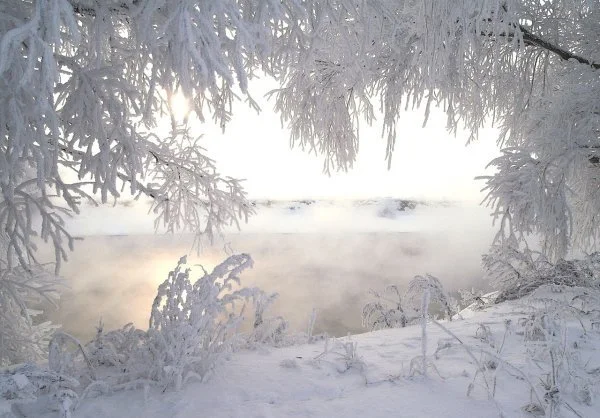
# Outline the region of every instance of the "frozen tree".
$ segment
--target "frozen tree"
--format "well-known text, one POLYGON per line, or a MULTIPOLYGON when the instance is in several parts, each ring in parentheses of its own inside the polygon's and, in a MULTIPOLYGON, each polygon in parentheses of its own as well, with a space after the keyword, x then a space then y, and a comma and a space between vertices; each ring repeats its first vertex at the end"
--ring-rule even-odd
POLYGON ((171 137, 160 137, 153 132, 159 116, 168 110, 171 95, 181 90, 200 119, 210 116, 223 126, 231 118, 236 87, 253 106, 247 84, 257 70, 279 78, 283 87, 274 91, 275 107, 291 130, 292 143, 325 154, 325 169, 352 167, 358 148, 358 122, 372 122, 377 101, 381 109, 390 163, 397 135, 396 122, 403 108, 424 105, 426 119, 433 104, 446 112, 450 132, 464 125, 475 139, 482 125, 491 121, 500 127, 503 156, 492 162, 499 172, 487 179, 488 201, 502 220, 502 235, 540 232, 549 254, 562 255, 575 237, 579 244, 592 245, 599 231, 597 215, 600 199, 595 173, 599 159, 600 89, 599 2, 594 0, 556 1, 508 0, 399 1, 393 0, 225 0, 221 1, 145 0, 94 1, 90 0, 8 0, 0 4, 0 129, 2 136, 0 224, 8 233, 7 262, 30 263, 35 247, 32 238, 36 234, 56 245, 58 265, 72 239, 62 222, 61 214, 78 211, 82 199, 105 201, 120 198, 124 192, 151 197, 158 222, 170 230, 188 228, 197 233, 212 233, 225 224, 237 223, 251 213, 239 181, 220 175, 197 141, 186 129, 174 129, 171 137))
POLYGON ((487 179, 488 202, 501 222, 500 239, 532 233, 542 236, 545 252, 552 256, 563 256, 572 243, 591 247, 600 232, 599 224, 600 192, 597 173, 600 161, 600 2, 593 0, 554 1, 512 0, 379 0, 363 1, 340 0, 319 2, 310 15, 311 45, 302 52, 300 62, 286 72, 283 87, 275 92, 276 107, 290 127, 293 143, 325 155, 325 170, 351 168, 358 150, 360 121, 371 123, 378 105, 383 115, 383 132, 387 139, 387 157, 390 162, 397 137, 396 122, 403 109, 423 106, 426 120, 432 106, 438 106, 446 113, 448 131, 455 132, 460 126, 470 132, 470 140, 476 139, 480 128, 489 122, 499 127, 502 156, 492 162, 498 171, 487 179))
POLYGON ((305 14, 297 1, 249 0, 102 0, 10 0, 0 2, 0 241, 0 258, 1 362, 6 358, 6 340, 16 347, 27 327, 34 333, 28 300, 41 295, 37 288, 21 285, 37 279, 36 245, 40 239, 50 243, 55 251, 56 271, 75 241, 64 225, 63 216, 78 213, 83 200, 94 204, 119 199, 125 194, 150 197, 157 226, 169 231, 184 230, 211 236, 223 226, 243 222, 252 211, 239 181, 221 174, 186 126, 172 117, 171 135, 158 135, 158 119, 170 113, 172 95, 178 92, 186 96, 192 111, 202 120, 210 116, 223 126, 230 119, 235 92, 246 96, 251 106, 256 106, 247 92, 248 81, 257 69, 274 75, 294 58, 300 21, 305 14), (25 276, 8 281, 16 273, 25 276), (7 291, 19 284, 19 292, 7 291))
POLYGON ((169 138, 154 134, 158 116, 168 110, 170 95, 179 90, 189 99, 194 113, 203 121, 207 113, 223 126, 231 117, 235 86, 253 106, 247 84, 257 70, 279 78, 283 86, 274 92, 276 109, 291 131, 292 143, 325 154, 325 170, 352 167, 358 148, 358 122, 372 122, 376 101, 381 109, 389 163, 397 136, 396 122, 403 108, 424 105, 426 119, 433 104, 446 112, 450 132, 464 125, 475 139, 482 125, 491 121, 500 127, 503 156, 492 162, 499 172, 487 179, 488 201, 501 221, 501 236, 539 232, 550 255, 563 255, 572 242, 592 246, 599 232, 597 210, 600 205, 597 180, 600 112, 599 1, 461 0, 442 2, 431 0, 287 0, 282 2, 269 0, 125 0, 100 2, 89 0, 9 0, 0 4, 0 129, 2 136, 0 224, 8 232, 7 263, 29 264, 36 250, 32 237, 36 235, 55 244, 57 265, 73 241, 62 222, 61 214, 78 211, 82 199, 105 201, 120 198, 123 192, 151 197, 158 222, 170 230, 188 228, 195 232, 211 234, 225 224, 237 223, 251 213, 239 181, 221 175, 188 130, 175 128, 169 138))
POLYGON ((246 95, 248 82, 256 68, 274 74, 291 59, 302 11, 295 1, 248 0, 200 1, 168 0, 34 0, 11 0, 0 3, 0 132, 1 136, 0 181, 0 225, 8 234, 6 263, 30 264, 35 255, 34 235, 55 244, 57 267, 74 241, 61 220, 64 214, 78 211, 82 200, 106 202, 110 199, 119 199, 125 191, 134 196, 146 195, 151 198, 157 224, 170 231, 186 228, 196 233, 211 234, 223 226, 243 220, 252 212, 239 181, 219 174, 214 163, 187 130, 175 125, 171 136, 162 137, 154 133, 159 117, 169 110, 171 96, 179 90, 184 94, 196 115, 203 120, 206 112, 223 126, 229 120, 236 89, 246 95))

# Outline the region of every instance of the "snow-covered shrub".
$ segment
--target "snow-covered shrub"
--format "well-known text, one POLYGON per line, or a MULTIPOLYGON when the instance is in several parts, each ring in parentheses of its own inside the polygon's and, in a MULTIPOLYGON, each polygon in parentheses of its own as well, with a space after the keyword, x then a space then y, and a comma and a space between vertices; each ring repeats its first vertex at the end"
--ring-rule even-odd
POLYGON ((142 331, 129 324, 120 329, 106 332, 101 322, 98 327, 96 337, 84 347, 75 339, 66 334, 58 333, 51 343, 50 368, 56 372, 67 373, 86 385, 81 398, 98 391, 107 392, 143 386, 157 386, 164 390, 168 388, 178 389, 191 378, 203 380, 231 348, 233 337, 239 334, 239 326, 243 318, 244 306, 262 294, 258 289, 240 287, 239 274, 253 264, 249 254, 232 255, 210 273, 204 271, 204 275, 194 282, 190 280, 190 269, 186 267, 186 258, 182 256, 176 267, 159 287, 152 306, 148 331, 142 331), (96 376, 96 370, 102 370, 101 377, 96 376))
POLYGON ((311 343, 313 342, 314 334, 314 330, 317 317, 317 309, 313 308, 309 317, 308 321, 306 334, 307 338, 307 343, 311 343))
POLYGON ((278 346, 285 345, 287 341, 288 322, 282 316, 270 317, 265 316, 265 312, 278 296, 278 294, 274 293, 270 295, 261 291, 257 291, 253 298, 254 306, 254 316, 253 329, 247 336, 245 340, 247 346, 265 345, 278 346))
POLYGON ((358 353, 358 343, 351 340, 349 335, 345 340, 342 338, 325 338, 324 351, 314 358, 318 365, 319 362, 324 362, 333 365, 339 373, 344 373, 350 370, 355 370, 361 373, 365 372, 366 364, 363 359, 358 353))
POLYGON ((593 253, 581 259, 568 260, 560 259, 554 263, 550 262, 543 254, 526 248, 523 250, 513 245, 494 245, 489 253, 483 256, 483 266, 487 276, 491 281, 492 285, 497 288, 499 292, 495 302, 518 299, 529 294, 540 286, 548 284, 584 287, 595 289, 600 289, 600 253, 593 253))
POLYGON ((397 285, 389 285, 382 294, 371 289, 371 293, 377 300, 367 303, 362 310, 362 325, 372 331, 380 329, 404 327, 408 324, 417 320, 422 317, 422 298, 424 294, 428 293, 427 309, 432 304, 441 310, 442 316, 451 320, 457 310, 452 298, 445 292, 439 279, 429 274, 423 276, 417 275, 411 281, 403 295, 397 285))
POLYGON ((358 343, 350 340, 341 343, 341 347, 342 349, 339 354, 339 358, 343 361, 344 365, 344 369, 339 371, 344 372, 353 369, 363 372, 366 366, 362 358, 358 353, 358 343))
POLYGON ((52 333, 59 327, 41 319, 44 313, 38 306, 43 302, 54 304, 58 298, 56 277, 47 271, 44 265, 34 265, 27 269, 20 266, 0 269, 0 366, 44 359, 47 354, 47 349, 52 333))
POLYGON ((152 307, 148 331, 142 331, 129 324, 120 329, 106 332, 101 322, 93 340, 84 346, 75 338, 65 333, 56 332, 50 341, 48 369, 37 366, 27 366, 21 371, 0 374, 1 396, 38 399, 38 412, 54 408, 67 418, 80 401, 96 393, 103 393, 139 387, 157 387, 163 390, 170 388, 178 389, 190 379, 204 380, 223 357, 233 349, 233 344, 241 340, 248 341, 248 335, 239 332, 246 305, 255 302, 253 341, 264 343, 277 343, 277 336, 284 334, 284 328, 271 326, 285 321, 280 318, 267 318, 263 313, 277 295, 268 295, 258 289, 241 287, 239 277, 242 271, 252 266, 252 260, 248 254, 232 255, 210 273, 204 271, 204 275, 194 282, 190 281, 191 271, 186 266, 186 257, 181 258, 176 267, 159 287, 152 307))
MULTIPOLYGON (((315 326, 317 318, 317 310, 313 307, 307 318, 306 331, 294 331, 290 332, 287 328, 287 322, 283 318, 279 317, 272 318, 272 319, 276 325, 280 321, 286 325, 286 329, 283 329, 284 334, 280 340, 276 340, 276 344, 270 343, 271 339, 264 342, 277 346, 288 346, 313 343, 317 341, 326 340, 329 338, 327 332, 315 334, 315 326)), ((275 327, 271 327, 271 329, 278 330, 275 327)), ((276 335, 280 334, 278 331, 276 335)))
POLYGON ((486 294, 483 290, 473 288, 469 289, 458 289, 459 299, 458 304, 460 309, 468 308, 474 310, 480 310, 487 306, 491 305, 494 301, 496 296, 495 292, 490 293, 486 294))
POLYGON ((152 307, 148 330, 144 341, 129 357, 125 366, 126 379, 132 383, 148 381, 157 383, 164 388, 171 387, 178 389, 191 378, 202 380, 211 372, 219 360, 230 348, 230 339, 236 332, 242 318, 242 306, 258 293, 257 289, 242 288, 234 290, 234 285, 239 286, 240 282, 238 275, 247 268, 252 266, 252 260, 248 254, 232 255, 210 273, 204 272, 203 276, 193 283, 190 279, 190 269, 185 268, 186 258, 182 258, 175 269, 169 273, 168 278, 160 285, 152 307))
POLYGON ((442 316, 452 321, 452 316, 456 313, 453 304, 452 300, 446 293, 439 279, 427 273, 425 276, 416 275, 409 284, 403 299, 405 308, 413 310, 417 317, 421 317, 423 306, 429 308, 431 304, 437 304, 441 308, 442 316), (422 299, 426 292, 429 299, 427 304, 423 305, 422 299))
POLYGON ((63 388, 75 389, 79 384, 76 380, 64 375, 43 368, 38 365, 31 363, 25 363, 8 368, 0 374, 0 396, 5 399, 30 399, 41 392, 49 393, 55 390, 63 388))
POLYGON ((69 375, 76 375, 75 364, 75 358, 81 355, 89 373, 88 379, 96 380, 94 368, 84 347, 78 339, 64 332, 58 331, 53 335, 49 344, 48 363, 48 368, 52 371, 60 374, 69 375))
POLYGON ((97 332, 93 340, 86 344, 86 348, 87 354, 93 367, 105 366, 108 367, 121 367, 128 363, 130 356, 146 341, 146 332, 135 328, 131 322, 120 329, 105 332, 103 323, 101 321, 97 328, 97 332))
POLYGON ((11 402, 13 411, 17 412, 17 416, 34 416, 39 415, 50 408, 60 411, 60 417, 69 417, 73 404, 78 398, 77 391, 79 384, 78 380, 70 376, 52 371, 31 363, 26 363, 8 369, 0 374, 0 398, 11 402), (24 414, 19 410, 26 407, 30 410, 30 414, 24 414))
MULTIPOLYGON (((41 359, 48 352, 48 368, 32 363, 23 363, 10 368, 0 373, 0 397, 12 401, 12 407, 17 416, 35 416, 49 409, 58 410, 61 417, 67 418, 71 416, 71 412, 79 397, 77 390, 80 386, 79 372, 75 367, 75 359, 80 353, 88 365, 89 379, 95 379, 95 373, 86 355, 83 347, 73 336, 60 332, 56 332, 50 337, 51 332, 55 331, 56 326, 46 324, 46 328, 42 339, 36 332, 35 325, 30 329, 29 340, 30 345, 21 345, 26 350, 35 347, 36 358, 41 359), (49 346, 48 350, 41 346, 44 341, 49 346), (24 408, 29 412, 22 412, 24 408), (36 337, 40 339, 31 340, 36 337)), ((26 351, 23 355, 31 355, 31 351, 26 351)), ((19 319, 23 320, 27 317, 23 314, 19 319)))
POLYGON ((580 344, 586 344, 588 329, 595 318, 592 310, 581 310, 582 296, 588 304, 593 301, 588 296, 593 295, 596 302, 600 300, 600 292, 594 289, 562 285, 543 285, 531 293, 525 302, 532 312, 519 323, 521 329, 519 334, 523 336, 529 358, 539 369, 539 388, 543 398, 543 403, 536 405, 548 416, 557 416, 564 412, 575 412, 578 404, 592 405, 600 379, 598 374, 588 369, 589 358, 582 358, 578 349, 580 344))
POLYGON ((362 310, 362 325, 371 331, 381 329, 405 327, 408 321, 407 317, 402 306, 402 297, 398 286, 394 285, 387 286, 382 294, 373 290, 370 292, 377 300, 367 303, 362 310))

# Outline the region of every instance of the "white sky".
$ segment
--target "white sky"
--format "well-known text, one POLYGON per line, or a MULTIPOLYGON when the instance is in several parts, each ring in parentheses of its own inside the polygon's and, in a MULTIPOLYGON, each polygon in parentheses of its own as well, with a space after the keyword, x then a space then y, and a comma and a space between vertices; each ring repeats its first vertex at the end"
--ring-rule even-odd
POLYGON ((479 141, 465 147, 467 136, 463 131, 455 137, 445 130, 445 115, 434 109, 426 127, 422 129, 423 111, 406 112, 402 116, 397 130, 398 136, 391 170, 387 169, 385 158, 385 139, 381 137, 381 125, 376 121, 373 127, 367 127, 365 122, 361 128, 359 156, 353 170, 347 173, 336 173, 329 177, 322 172, 323 158, 303 151, 299 148, 290 149, 288 131, 281 127, 279 116, 272 111, 273 104, 261 98, 262 92, 255 88, 252 96, 260 102, 262 112, 258 115, 241 102, 234 105, 233 117, 224 134, 213 124, 195 124, 194 129, 197 134, 204 134, 204 145, 210 157, 216 160, 219 171, 228 176, 247 179, 245 186, 251 198, 287 199, 306 198, 356 198, 389 197, 480 202, 483 196, 479 191, 484 185, 483 181, 475 181, 474 177, 484 174, 486 165, 498 153, 495 141, 497 135, 494 129, 486 129, 481 132, 479 141))
MULTIPOLYGON (((253 95, 260 103, 262 111, 259 115, 241 102, 234 105, 233 117, 224 134, 212 123, 193 123, 193 135, 203 135, 203 145, 209 157, 214 159, 222 175, 246 179, 244 185, 251 199, 328 199, 333 200, 389 197, 407 199, 462 202, 459 207, 474 206, 480 203, 484 196, 480 191, 485 182, 473 178, 485 174, 485 167, 498 153, 495 143, 496 133, 493 129, 482 130, 479 142, 465 146, 467 135, 463 132, 454 137, 445 130, 445 117, 442 112, 433 110, 426 127, 422 129, 423 111, 407 112, 401 116, 392 167, 389 171, 385 159, 385 140, 381 136, 381 126, 375 123, 373 127, 362 126, 358 160, 350 172, 334 173, 331 177, 322 173, 323 158, 303 151, 299 148, 289 149, 289 132, 281 126, 280 117, 271 110, 273 105, 261 97, 268 90, 264 86, 262 91, 253 90, 253 95)), ((86 207, 79 216, 67 221, 74 234, 88 235, 149 233, 153 231, 154 214, 147 214, 148 204, 141 199, 129 207, 86 207)), ((242 227, 243 231, 277 231, 296 232, 331 224, 340 230, 405 228, 404 224, 379 223, 375 225, 371 215, 339 207, 333 212, 304 214, 296 224, 288 217, 282 217, 273 211, 251 218, 249 224, 242 227)), ((489 209, 478 207, 475 225, 489 227, 489 209)), ((436 212, 418 225, 431 223, 441 212, 436 212)), ((472 212, 460 224, 475 219, 472 212)), ((165 121, 162 131, 168 132, 170 122, 165 121)))

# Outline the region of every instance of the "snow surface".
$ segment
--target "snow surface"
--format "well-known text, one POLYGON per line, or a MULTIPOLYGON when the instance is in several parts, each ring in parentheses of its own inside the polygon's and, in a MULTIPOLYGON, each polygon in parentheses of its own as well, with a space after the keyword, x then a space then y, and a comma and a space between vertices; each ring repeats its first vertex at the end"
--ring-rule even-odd
MULTIPOLYGON (((534 374, 533 366, 525 360, 523 337, 517 330, 518 319, 526 316, 527 305, 516 303, 506 303, 480 311, 465 311, 465 318, 443 323, 465 344, 471 347, 479 358, 477 347, 491 349, 477 334, 480 323, 487 324, 497 342, 504 338, 507 321, 515 326, 507 334, 501 357, 517 369, 498 367, 495 400, 489 400, 480 377, 474 377, 476 366, 458 342, 431 323, 428 327, 429 353, 437 370, 430 369, 428 377, 411 374, 411 361, 421 353, 420 326, 378 331, 327 341, 322 339, 310 344, 280 348, 265 347, 260 349, 233 353, 207 382, 189 384, 179 392, 163 392, 154 389, 127 391, 83 400, 75 412, 75 417, 211 417, 486 417, 498 417, 501 410, 506 417, 530 416, 521 411, 521 407, 530 402, 530 389, 516 369, 534 374), (344 355, 343 343, 355 342, 358 356, 353 361, 344 355), (467 397, 467 390, 471 382, 475 382, 475 389, 467 397), (436 353, 437 347, 445 347, 436 353)), ((578 340, 578 350, 590 370, 600 366, 600 332, 592 330, 578 340)), ((597 403, 590 406, 577 404, 577 411, 584 417, 600 417, 600 409, 597 403)), ((42 415, 28 415, 26 406, 20 410, 23 416, 55 417, 57 412, 42 415)))

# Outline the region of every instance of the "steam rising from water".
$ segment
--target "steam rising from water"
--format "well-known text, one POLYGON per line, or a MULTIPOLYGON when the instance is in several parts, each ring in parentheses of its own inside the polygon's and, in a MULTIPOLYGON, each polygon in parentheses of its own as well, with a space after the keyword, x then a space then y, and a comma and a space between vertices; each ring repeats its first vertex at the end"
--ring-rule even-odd
MULTIPOLYGON (((372 216, 353 209, 342 211, 303 207, 279 215, 259 213, 259 220, 248 228, 252 232, 230 233, 213 245, 204 247, 199 255, 191 252, 188 263, 201 263, 208 271, 228 256, 227 251, 251 253, 256 266, 241 276, 243 286, 257 286, 269 293, 276 292, 280 295, 271 310, 271 315, 281 315, 290 321, 292 329, 304 329, 312 309, 317 308, 317 330, 343 336, 348 332, 361 332, 360 309, 369 300, 368 289, 381 289, 390 284, 405 284, 416 274, 430 273, 440 278, 448 291, 464 287, 486 287, 481 278, 480 255, 486 250, 494 233, 485 209, 462 207, 422 208, 388 217, 382 223, 381 216, 372 216), (315 218, 321 223, 321 228, 315 227, 315 218)), ((79 243, 62 273, 70 287, 63 294, 60 309, 49 313, 52 320, 63 324, 65 330, 85 339, 92 337, 100 317, 108 330, 132 322, 139 328, 146 328, 150 310, 157 286, 164 280, 182 255, 190 253, 192 237, 188 235, 125 235, 121 236, 89 236, 79 243)), ((199 277, 202 271, 198 268, 192 271, 192 279, 199 277)))

